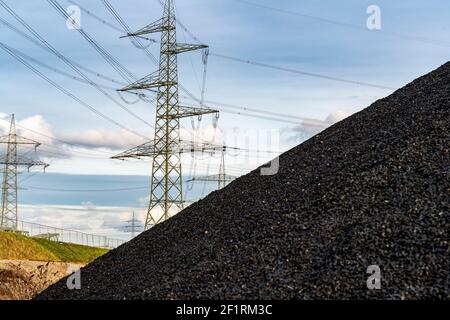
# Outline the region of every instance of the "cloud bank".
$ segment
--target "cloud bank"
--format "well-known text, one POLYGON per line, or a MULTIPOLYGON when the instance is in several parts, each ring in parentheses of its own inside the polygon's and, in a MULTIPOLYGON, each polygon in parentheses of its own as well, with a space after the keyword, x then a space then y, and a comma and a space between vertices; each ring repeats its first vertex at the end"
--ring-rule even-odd
POLYGON ((310 138, 310 137, 319 133, 330 126, 343 120, 352 114, 351 113, 339 110, 331 112, 324 121, 303 121, 300 125, 290 128, 289 133, 294 134, 289 137, 288 140, 302 140, 310 138))

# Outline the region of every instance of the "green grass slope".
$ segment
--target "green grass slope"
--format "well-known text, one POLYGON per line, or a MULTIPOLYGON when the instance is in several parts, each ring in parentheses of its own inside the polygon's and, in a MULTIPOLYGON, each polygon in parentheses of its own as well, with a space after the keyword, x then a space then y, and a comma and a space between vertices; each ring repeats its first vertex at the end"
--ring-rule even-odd
POLYGON ((89 247, 80 245, 70 244, 32 238, 17 234, 4 232, 0 232, 0 260, 21 260, 44 261, 64 262, 89 263, 107 252, 107 249, 89 247))

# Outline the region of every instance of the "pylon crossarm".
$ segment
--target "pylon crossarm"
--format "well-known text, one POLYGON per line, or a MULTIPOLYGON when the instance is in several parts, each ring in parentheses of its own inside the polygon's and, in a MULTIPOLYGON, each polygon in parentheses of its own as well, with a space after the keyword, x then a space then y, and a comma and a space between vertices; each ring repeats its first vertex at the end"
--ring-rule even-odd
POLYGON ((224 152, 230 150, 232 150, 237 151, 242 149, 235 147, 227 147, 229 146, 211 144, 207 143, 207 145, 204 150, 206 151, 210 151, 215 153, 216 152, 224 152))
MULTIPOLYGON (((121 92, 139 90, 148 90, 153 88, 157 88, 161 86, 171 86, 176 84, 175 82, 171 81, 161 81, 159 77, 158 72, 155 72, 151 74, 141 79, 140 79, 133 83, 121 89, 117 90, 117 91, 121 92)), ((149 90, 152 91, 154 90, 149 90)))
POLYGON ((224 146, 215 145, 207 142, 201 142, 185 141, 181 140, 179 144, 179 153, 187 153, 202 152, 206 152, 213 153, 220 150, 223 150, 224 146))
POLYGON ((164 141, 161 140, 159 141, 152 140, 148 142, 131 149, 112 157, 112 159, 116 159, 123 160, 131 158, 137 159, 144 158, 153 158, 164 153, 173 154, 178 154, 184 152, 189 149, 190 151, 193 147, 190 143, 192 142, 187 142, 182 146, 180 140, 180 144, 172 144, 165 147, 164 145, 164 141))
POLYGON ((177 43, 175 47, 167 50, 164 50, 160 53, 167 54, 178 54, 192 51, 204 49, 208 48, 208 46, 207 45, 199 44, 201 45, 193 44, 177 43))
POLYGON ((174 26, 172 25, 167 24, 167 23, 166 19, 162 18, 142 28, 135 32, 129 33, 126 35, 121 37, 121 38, 128 37, 133 37, 154 33, 165 31, 169 31, 174 29, 174 26))
POLYGON ((33 145, 36 147, 40 146, 42 144, 38 142, 24 137, 19 136, 14 134, 14 135, 1 136, 0 139, 0 144, 7 144, 11 142, 14 142, 15 144, 26 145, 33 145))
POLYGON ((156 141, 152 140, 148 142, 112 157, 112 159, 123 160, 129 159, 131 158, 138 159, 151 157, 152 158, 166 152, 171 155, 178 154, 186 153, 203 152, 213 153, 219 151, 229 148, 225 146, 216 145, 206 142, 195 142, 191 141, 179 140, 178 143, 174 143, 165 147, 164 146, 164 141, 156 141))
POLYGON ((15 159, 9 159, 7 156, 3 155, 1 156, 0 157, 0 164, 7 164, 11 165, 24 166, 30 168, 36 166, 41 166, 45 168, 49 166, 48 164, 44 162, 39 160, 35 160, 21 156, 17 156, 17 158, 15 159))
POLYGON ((234 181, 236 178, 235 176, 227 175, 228 174, 223 175, 215 174, 216 175, 202 176, 193 178, 186 181, 187 182, 201 181, 202 182, 215 182, 219 181, 230 182, 234 181))
POLYGON ((114 159, 118 159, 123 160, 130 158, 141 159, 139 158, 154 157, 157 153, 155 147, 154 142, 153 140, 148 142, 131 149, 110 158, 114 159))
POLYGON ((191 117, 196 116, 200 116, 204 115, 209 114, 219 113, 219 111, 214 109, 208 108, 198 107, 194 107, 182 106, 180 105, 178 109, 178 113, 170 114, 166 114, 159 116, 159 118, 170 119, 177 119, 191 117))

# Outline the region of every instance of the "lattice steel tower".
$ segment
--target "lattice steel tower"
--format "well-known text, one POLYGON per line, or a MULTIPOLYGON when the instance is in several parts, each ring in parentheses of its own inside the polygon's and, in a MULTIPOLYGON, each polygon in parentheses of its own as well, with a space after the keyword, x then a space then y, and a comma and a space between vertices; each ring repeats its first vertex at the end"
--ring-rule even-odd
POLYGON ((2 196, 2 203, 0 223, 0 230, 6 230, 17 231, 18 223, 18 185, 17 176, 19 167, 27 167, 29 169, 35 166, 43 166, 44 170, 49 165, 43 162, 30 159, 24 156, 18 155, 18 145, 25 145, 34 146, 35 150, 41 143, 16 135, 15 117, 12 115, 9 135, 0 137, 0 144, 6 144, 6 154, 0 157, 0 164, 4 165, 3 173, 2 196))
POLYGON ((149 157, 153 158, 151 181, 150 199, 145 226, 146 229, 165 220, 183 208, 181 153, 211 150, 216 148, 207 143, 196 143, 189 141, 181 141, 180 136, 180 118, 204 115, 219 112, 210 108, 179 106, 177 55, 181 53, 209 48, 205 45, 200 45, 177 43, 176 38, 176 20, 173 0, 165 0, 163 18, 133 33, 126 35, 133 37, 142 37, 142 35, 160 32, 161 36, 160 57, 159 70, 117 91, 129 91, 157 89, 156 121, 154 140, 118 155, 112 158, 119 159, 149 157), (162 211, 161 215, 155 212, 158 208, 162 211))
POLYGON ((134 210, 132 214, 132 219, 126 222, 128 224, 124 226, 124 231, 128 233, 131 233, 131 239, 135 238, 136 234, 140 234, 138 233, 142 231, 142 222, 137 219, 136 218, 134 210))
POLYGON ((218 190, 222 189, 223 188, 228 184, 236 179, 236 177, 231 175, 226 174, 225 159, 226 147, 223 148, 221 155, 221 161, 219 169, 219 173, 217 174, 205 176, 195 177, 187 181, 188 182, 193 182, 197 181, 206 182, 217 182, 218 184, 218 190))

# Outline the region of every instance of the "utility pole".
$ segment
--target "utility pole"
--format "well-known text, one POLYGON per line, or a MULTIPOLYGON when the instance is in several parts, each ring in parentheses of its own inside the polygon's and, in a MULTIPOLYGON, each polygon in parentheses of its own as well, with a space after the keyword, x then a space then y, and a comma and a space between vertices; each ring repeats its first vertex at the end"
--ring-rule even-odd
POLYGON ((180 119, 207 114, 217 114, 219 111, 208 108, 183 106, 179 104, 177 55, 181 53, 209 48, 204 44, 197 45, 193 44, 177 43, 176 36, 176 20, 173 0, 165 0, 163 18, 133 33, 129 33, 127 37, 142 37, 143 35, 160 32, 161 36, 160 57, 159 70, 117 91, 133 91, 157 89, 156 121, 154 139, 149 142, 113 157, 113 159, 120 159, 149 157, 153 158, 150 196, 148 210, 145 225, 146 230, 151 227, 166 220, 183 209, 181 153, 215 151, 217 147, 205 142, 197 143, 190 141, 181 141, 180 136, 180 119))
POLYGON ((222 151, 221 156, 221 161, 219 169, 219 174, 211 175, 200 177, 195 177, 187 181, 188 182, 200 181, 205 182, 218 182, 218 190, 219 190, 223 188, 228 184, 234 180, 236 179, 236 177, 229 175, 226 174, 225 161, 225 157, 226 149, 225 147, 222 151))
POLYGON ((27 167, 29 169, 35 166, 42 166, 44 169, 50 165, 43 162, 30 159, 24 156, 18 155, 18 145, 24 145, 33 146, 36 150, 40 145, 40 143, 17 135, 16 133, 15 118, 12 114, 9 135, 0 137, 0 144, 6 144, 6 155, 0 156, 0 164, 4 165, 3 170, 2 201, 0 225, 0 230, 17 231, 18 227, 18 184, 17 179, 18 171, 18 167, 27 167))

